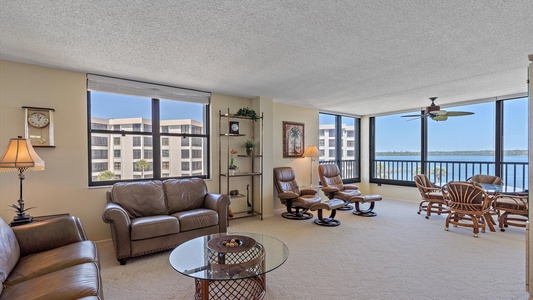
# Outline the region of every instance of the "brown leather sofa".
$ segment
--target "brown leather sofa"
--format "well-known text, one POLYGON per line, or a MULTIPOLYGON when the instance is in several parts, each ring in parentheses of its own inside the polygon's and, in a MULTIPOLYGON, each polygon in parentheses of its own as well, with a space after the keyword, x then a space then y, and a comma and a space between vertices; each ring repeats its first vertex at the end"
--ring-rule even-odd
POLYGON ((21 299, 27 300, 34 299, 103 299, 102 287, 97 249, 94 242, 87 240, 84 230, 78 218, 74 217, 61 217, 10 228, 0 217, 0 283, 0 300, 8 299, 12 300, 21 299))
POLYGON ((228 224, 228 209, 230 202, 229 195, 208 193, 206 183, 201 179, 194 178, 190 179, 170 179, 162 181, 157 180, 121 183, 116 183, 107 194, 108 203, 103 213, 103 221, 110 224, 116 257, 120 264, 125 264, 129 258, 173 248, 186 241, 203 235, 226 232, 228 224))

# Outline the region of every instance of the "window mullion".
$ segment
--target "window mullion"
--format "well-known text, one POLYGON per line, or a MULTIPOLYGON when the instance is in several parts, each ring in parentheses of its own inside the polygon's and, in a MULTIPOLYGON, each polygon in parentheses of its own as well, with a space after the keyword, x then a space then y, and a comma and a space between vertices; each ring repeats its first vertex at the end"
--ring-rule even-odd
POLYGON ((153 138, 152 142, 153 154, 153 175, 154 179, 161 179, 161 144, 160 146, 161 140, 160 127, 160 103, 159 99, 152 99, 152 130, 153 138))

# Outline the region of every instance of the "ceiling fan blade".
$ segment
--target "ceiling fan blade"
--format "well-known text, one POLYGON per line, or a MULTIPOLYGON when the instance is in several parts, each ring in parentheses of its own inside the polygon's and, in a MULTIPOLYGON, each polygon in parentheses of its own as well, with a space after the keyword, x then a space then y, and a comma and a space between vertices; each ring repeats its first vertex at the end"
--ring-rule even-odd
POLYGON ((447 114, 447 116, 462 116, 475 114, 472 112, 456 111, 448 111, 447 114))
POLYGON ((418 120, 424 117, 427 117, 425 116, 417 116, 419 117, 415 117, 411 119, 405 120, 408 122, 409 121, 418 120))
POLYGON ((400 117, 425 117, 425 115, 421 115, 419 114, 417 115, 404 115, 400 117))

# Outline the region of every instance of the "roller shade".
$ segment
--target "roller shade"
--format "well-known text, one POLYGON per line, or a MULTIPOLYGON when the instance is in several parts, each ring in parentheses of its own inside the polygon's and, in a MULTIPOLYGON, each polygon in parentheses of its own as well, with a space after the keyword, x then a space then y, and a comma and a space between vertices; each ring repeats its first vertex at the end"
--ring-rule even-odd
POLYGON ((123 79, 91 74, 87 74, 87 89, 91 91, 96 91, 121 94, 125 94, 152 98, 183 101, 198 103, 206 105, 209 104, 210 93, 168 86, 136 81, 127 80, 123 79))

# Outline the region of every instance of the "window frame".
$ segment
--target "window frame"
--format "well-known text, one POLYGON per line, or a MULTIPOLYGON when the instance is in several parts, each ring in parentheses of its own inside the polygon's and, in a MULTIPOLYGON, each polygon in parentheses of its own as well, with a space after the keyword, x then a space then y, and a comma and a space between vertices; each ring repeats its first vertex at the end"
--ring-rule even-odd
MULTIPOLYGON (((172 99, 164 99, 144 97, 151 101, 151 113, 152 117, 151 132, 137 131, 114 130, 115 128, 103 130, 104 129, 92 129, 91 123, 91 90, 87 89, 87 129, 88 151, 88 186, 108 186, 118 182, 129 182, 153 180, 161 180, 173 178, 198 178, 207 179, 211 178, 211 164, 210 111, 210 103, 203 104, 203 112, 205 133, 172 133, 164 132, 160 125, 160 101, 172 101, 172 99), (150 137, 152 141, 152 159, 153 169, 152 167, 153 176, 149 178, 141 178, 121 179, 109 180, 101 181, 93 180, 93 175, 92 140, 93 134, 121 135, 123 136, 128 135, 141 137, 141 145, 143 145, 145 137, 150 137), (170 138, 171 137, 177 137, 185 139, 196 138, 205 142, 205 174, 199 175, 184 176, 180 174, 175 176, 163 177, 162 160, 162 137, 170 138)), ((108 138, 107 147, 112 150, 114 145, 114 137, 108 138)), ((123 95, 131 95, 127 93, 117 93, 123 95)), ((106 91, 97 91, 104 93, 111 93, 106 91)), ((141 126, 141 131, 145 126, 141 126)), ((132 147, 132 151, 137 147, 132 147)), ((114 166, 114 162, 110 163, 114 166)))

